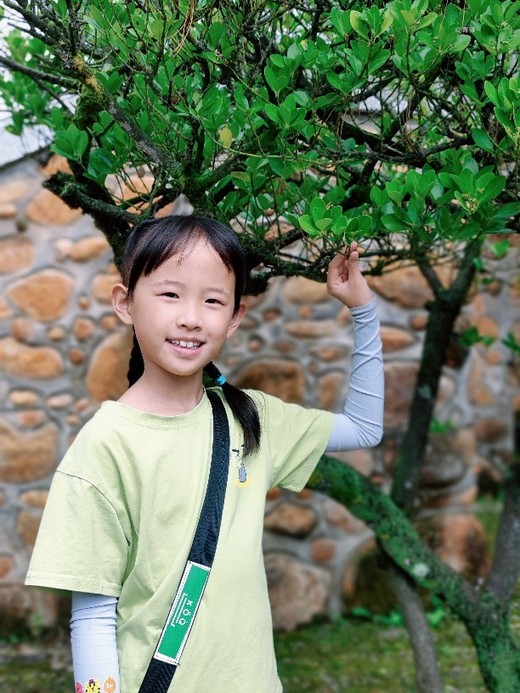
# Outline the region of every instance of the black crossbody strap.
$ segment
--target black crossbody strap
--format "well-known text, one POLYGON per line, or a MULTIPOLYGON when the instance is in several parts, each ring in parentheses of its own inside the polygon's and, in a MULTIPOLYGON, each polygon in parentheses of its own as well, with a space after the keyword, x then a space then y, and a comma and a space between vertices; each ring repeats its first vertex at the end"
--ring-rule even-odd
POLYGON ((207 391, 213 414, 213 443, 211 464, 206 492, 194 538, 185 569, 159 640, 138 693, 167 693, 195 618, 209 575, 216 551, 221 522, 228 476, 230 441, 228 421, 224 406, 219 396, 215 392, 207 391))

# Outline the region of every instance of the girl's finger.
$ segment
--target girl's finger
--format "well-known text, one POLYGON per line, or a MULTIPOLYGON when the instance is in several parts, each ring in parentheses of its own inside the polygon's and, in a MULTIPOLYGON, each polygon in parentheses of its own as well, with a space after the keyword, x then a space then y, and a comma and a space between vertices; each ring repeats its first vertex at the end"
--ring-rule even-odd
POLYGON ((359 252, 356 247, 355 249, 351 250, 351 251, 348 257, 348 264, 349 268, 355 268, 357 265, 359 261, 359 252))
POLYGON ((327 282, 329 286, 341 279, 345 275, 346 271, 346 259, 344 255, 338 254, 333 258, 329 264, 327 272, 327 282))

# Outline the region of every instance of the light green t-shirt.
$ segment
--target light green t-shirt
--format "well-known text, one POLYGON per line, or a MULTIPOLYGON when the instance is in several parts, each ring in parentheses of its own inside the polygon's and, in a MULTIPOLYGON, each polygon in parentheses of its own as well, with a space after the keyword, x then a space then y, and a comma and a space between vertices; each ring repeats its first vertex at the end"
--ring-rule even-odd
MULTIPOLYGON (((186 562, 204 496, 210 466, 212 417, 209 399, 205 394, 198 406, 186 415, 171 417, 148 414, 114 401, 106 402, 80 432, 55 473, 25 584, 118 596, 118 644, 122 693, 136 693, 156 644, 186 562)), ((169 690, 188 693, 273 693, 281 691, 274 654, 271 617, 262 550, 263 521, 266 491, 276 484, 296 491, 302 489, 327 445, 332 426, 332 413, 299 407, 261 393, 250 391, 259 409, 263 435, 258 453, 244 460, 248 479, 241 483, 239 474, 243 436, 227 406, 231 440, 230 469, 218 547, 207 587, 183 657, 169 690)))

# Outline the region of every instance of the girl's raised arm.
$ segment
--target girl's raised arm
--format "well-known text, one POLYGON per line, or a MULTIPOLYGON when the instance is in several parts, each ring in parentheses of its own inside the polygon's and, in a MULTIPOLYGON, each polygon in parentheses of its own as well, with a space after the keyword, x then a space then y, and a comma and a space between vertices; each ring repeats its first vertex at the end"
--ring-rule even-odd
POLYGON ((381 441, 383 430, 384 389, 384 376, 380 330, 376 309, 376 301, 359 267, 359 252, 354 241, 345 255, 337 255, 330 263, 328 272, 327 285, 330 294, 350 308, 353 320, 354 338, 348 393, 342 412, 334 415, 334 423, 332 433, 327 446, 327 452, 331 452, 375 446, 381 441))

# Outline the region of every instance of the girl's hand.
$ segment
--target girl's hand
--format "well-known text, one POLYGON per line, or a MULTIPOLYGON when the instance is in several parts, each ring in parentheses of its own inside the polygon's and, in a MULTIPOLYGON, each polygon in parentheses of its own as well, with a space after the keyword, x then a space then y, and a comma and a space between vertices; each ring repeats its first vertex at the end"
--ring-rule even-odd
POLYGON ((364 305, 372 301, 373 295, 359 267, 359 253, 357 249, 357 243, 353 240, 349 249, 345 255, 341 254, 336 255, 329 265, 327 276, 327 287, 329 294, 337 298, 345 305, 350 308, 364 305))

